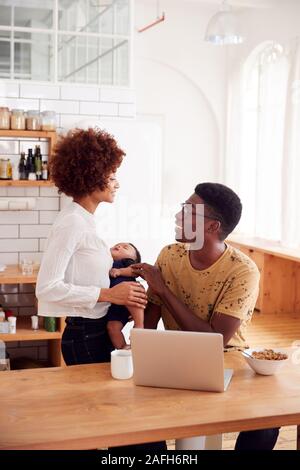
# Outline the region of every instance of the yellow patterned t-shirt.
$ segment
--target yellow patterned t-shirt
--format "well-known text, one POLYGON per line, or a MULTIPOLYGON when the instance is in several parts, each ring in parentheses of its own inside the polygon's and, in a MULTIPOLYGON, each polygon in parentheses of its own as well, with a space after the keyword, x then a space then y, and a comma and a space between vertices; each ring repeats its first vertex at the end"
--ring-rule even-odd
MULTIPOLYGON (((156 265, 161 270, 164 281, 174 295, 199 317, 207 322, 211 322, 213 316, 216 312, 241 319, 241 325, 229 342, 228 346, 241 347, 247 347, 244 335, 248 323, 250 322, 258 294, 259 284, 259 270, 253 261, 237 249, 229 245, 219 259, 206 270, 197 270, 190 264, 189 253, 185 244, 176 243, 164 247, 157 258, 156 265)), ((149 288, 148 293, 148 301, 161 306, 162 319, 166 329, 175 330, 180 330, 180 327, 157 295, 153 294, 149 288)))

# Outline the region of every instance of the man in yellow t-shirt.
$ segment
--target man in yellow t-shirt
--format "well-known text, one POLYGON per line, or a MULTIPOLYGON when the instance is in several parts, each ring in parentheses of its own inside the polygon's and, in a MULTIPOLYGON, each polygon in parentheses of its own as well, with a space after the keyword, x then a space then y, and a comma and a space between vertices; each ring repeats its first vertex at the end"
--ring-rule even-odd
MULTIPOLYGON (((229 329, 232 336, 224 346, 243 348, 247 346, 244 334, 247 325, 251 319, 258 293, 259 273, 257 266, 245 255, 238 250, 228 245, 217 261, 207 268, 200 270, 194 268, 190 259, 190 253, 186 245, 177 243, 164 247, 159 255, 156 263, 168 288, 176 297, 198 317, 208 324, 207 328, 214 332, 215 316, 222 316, 233 317, 232 323, 239 327, 233 332, 234 327, 229 329)), ((173 330, 186 329, 180 327, 173 315, 169 312, 168 307, 150 287, 148 293, 148 301, 160 307, 160 312, 165 328, 173 330)), ((221 332, 225 333, 223 328, 221 332)))
MULTIPOLYGON (((148 305, 145 312, 145 328, 156 328, 160 318, 162 318, 165 328, 192 331, 222 333, 225 348, 243 348, 247 346, 244 334, 247 325, 251 318, 257 297, 259 286, 259 272, 255 264, 244 254, 224 242, 227 237, 235 228, 241 217, 242 207, 239 197, 228 187, 215 183, 203 183, 196 186, 195 191, 182 205, 182 209, 176 216, 176 243, 163 248, 154 266, 144 263, 133 265, 134 274, 139 275, 146 280, 149 286, 148 295, 148 305), (203 237, 199 245, 199 235, 203 237), (194 236, 190 237, 192 228, 194 236)), ((273 429, 245 432, 240 433, 235 448, 239 450, 265 449, 270 451, 275 445, 279 430, 273 429)))

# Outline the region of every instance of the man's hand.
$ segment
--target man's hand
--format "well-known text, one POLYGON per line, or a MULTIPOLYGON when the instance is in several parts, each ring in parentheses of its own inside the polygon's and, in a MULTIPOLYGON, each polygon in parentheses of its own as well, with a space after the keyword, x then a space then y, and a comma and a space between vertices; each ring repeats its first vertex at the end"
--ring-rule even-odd
POLYGON ((140 263, 131 265, 132 270, 135 276, 140 276, 146 281, 153 292, 154 293, 160 296, 163 295, 166 288, 162 275, 159 269, 156 267, 146 263, 140 263))

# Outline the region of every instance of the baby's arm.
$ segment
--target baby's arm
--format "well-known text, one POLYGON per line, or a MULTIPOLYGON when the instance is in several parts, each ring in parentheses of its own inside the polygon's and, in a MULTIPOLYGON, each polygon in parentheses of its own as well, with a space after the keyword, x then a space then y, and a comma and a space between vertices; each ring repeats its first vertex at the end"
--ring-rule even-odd
POLYGON ((131 266, 129 266, 125 268, 112 268, 110 271, 110 276, 114 278, 121 276, 128 277, 134 277, 131 266))

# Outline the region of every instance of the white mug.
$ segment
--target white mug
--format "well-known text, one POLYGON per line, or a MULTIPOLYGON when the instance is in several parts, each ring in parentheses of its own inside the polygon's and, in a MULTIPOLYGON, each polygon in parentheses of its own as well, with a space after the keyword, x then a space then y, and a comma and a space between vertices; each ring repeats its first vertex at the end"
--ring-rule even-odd
POLYGON ((36 315, 32 315, 31 318, 31 327, 33 330, 37 330, 39 328, 38 323, 38 316, 36 315))
POLYGON ((132 355, 130 350, 115 350, 111 352, 111 374, 113 378, 118 379, 127 379, 131 378, 133 374, 133 370, 132 355))
POLYGON ((16 323, 17 317, 13 316, 9 316, 11 317, 8 317, 9 327, 9 333, 11 334, 15 334, 16 332, 16 323))

